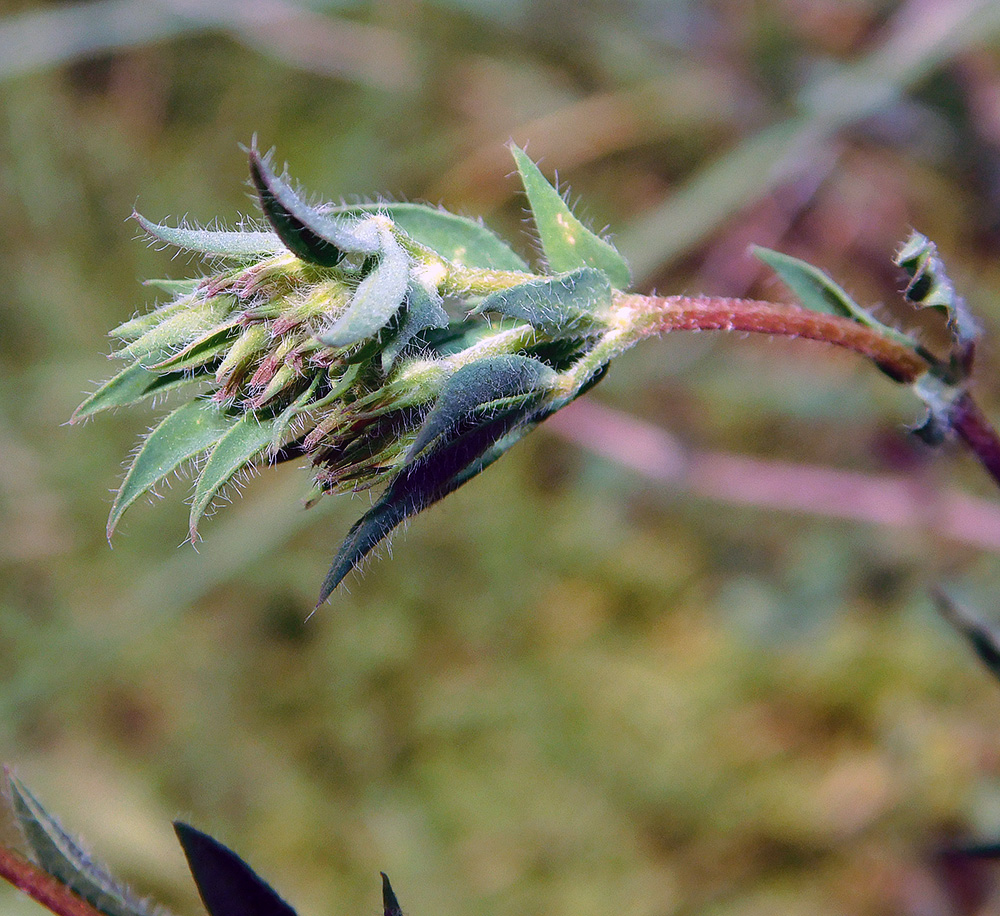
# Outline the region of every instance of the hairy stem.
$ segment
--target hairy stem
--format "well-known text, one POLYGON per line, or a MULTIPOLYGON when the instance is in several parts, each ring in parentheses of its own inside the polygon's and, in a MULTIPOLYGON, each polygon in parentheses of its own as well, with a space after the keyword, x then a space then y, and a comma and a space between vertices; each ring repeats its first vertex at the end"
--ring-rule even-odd
POLYGON ((954 431, 976 456, 980 463, 996 482, 1000 485, 1000 437, 969 394, 965 391, 952 405, 949 418, 954 431))
POLYGON ((0 878, 4 879, 24 893, 59 916, 103 916, 100 912, 87 903, 54 877, 19 855, 0 844, 0 878))
POLYGON ((929 369, 929 363, 913 349, 886 337, 876 330, 845 317, 808 310, 794 305, 783 305, 765 301, 717 297, 657 296, 622 294, 615 298, 617 308, 633 310, 633 319, 650 335, 677 330, 713 330, 740 331, 814 340, 849 349, 871 359, 894 379, 902 383, 911 383, 929 369))

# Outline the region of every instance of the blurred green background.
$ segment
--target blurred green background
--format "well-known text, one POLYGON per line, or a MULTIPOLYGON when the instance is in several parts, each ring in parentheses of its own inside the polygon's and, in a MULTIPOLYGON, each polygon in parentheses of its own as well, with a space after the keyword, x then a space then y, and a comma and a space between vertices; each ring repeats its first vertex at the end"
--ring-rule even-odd
MULTIPOLYGON (((157 414, 137 407, 74 429, 64 424, 81 397, 109 374, 107 330, 155 300, 142 278, 194 275, 200 266, 139 242, 129 212, 229 224, 251 210, 240 144, 274 145, 302 185, 327 199, 386 193, 476 214, 531 253, 505 143, 512 137, 569 187, 590 225, 610 227, 644 291, 784 296, 745 251, 752 241, 811 259, 909 329, 890 255, 913 225, 934 239, 985 329, 977 391, 989 413, 1000 418, 1000 6, 985 0, 606 0, 384 0, 368 3, 95 0, 77 5, 4 2, 0 22, 0 757, 120 875, 181 914, 201 911, 168 823, 179 815, 236 848, 305 915, 377 913, 380 868, 412 916, 826 913, 966 914, 997 911, 997 869, 945 869, 930 852, 949 837, 1000 837, 1000 692, 932 610, 928 587, 946 581, 990 611, 1000 590, 1000 504, 986 476, 964 455, 919 453, 899 429, 920 415, 914 398, 856 359, 807 343, 679 334, 628 353, 587 401, 397 536, 391 552, 305 621, 337 543, 367 502, 342 498, 302 511, 309 475, 297 467, 268 468, 210 523, 198 552, 180 544, 186 529, 183 480, 156 507, 135 507, 109 550, 103 526, 124 456, 157 414), (677 436, 691 473, 625 467, 655 428, 677 436), (731 473, 724 484, 708 472, 724 458, 731 473), (613 432, 593 433, 595 407, 613 432), (620 448, 617 462, 587 445, 620 448)), ((0 887, 4 916, 40 913, 36 904, 0 887)))

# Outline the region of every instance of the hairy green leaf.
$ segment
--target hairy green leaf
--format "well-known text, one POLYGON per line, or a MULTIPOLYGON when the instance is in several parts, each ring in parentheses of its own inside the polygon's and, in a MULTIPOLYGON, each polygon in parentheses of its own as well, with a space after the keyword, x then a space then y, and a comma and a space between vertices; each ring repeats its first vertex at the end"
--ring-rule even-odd
POLYGON ((502 270, 527 270, 527 264, 498 236, 480 222, 428 205, 408 202, 380 202, 333 208, 328 212, 346 215, 385 214, 404 232, 418 243, 434 251, 446 259, 467 267, 502 270))
POLYGON ((184 463, 205 451, 219 441, 234 423, 215 403, 204 399, 196 399, 181 406, 167 416, 149 435, 136 455, 115 498, 108 521, 107 534, 109 539, 125 511, 140 497, 184 463))
POLYGON ((556 379, 554 371, 537 360, 517 355, 505 355, 478 360, 458 369, 447 381, 432 409, 425 419, 407 453, 406 462, 414 461, 432 445, 439 446, 457 434, 466 432, 469 425, 519 406, 515 401, 520 398, 533 397, 556 379))
POLYGON ((516 145, 510 146, 528 198, 530 208, 549 267, 554 272, 563 272, 587 266, 603 271, 616 289, 627 289, 631 282, 630 270, 624 259, 611 244, 588 229, 576 218, 556 189, 547 181, 533 161, 516 145))
POLYGON ((155 364, 147 364, 149 368, 157 372, 174 371, 188 371, 208 364, 225 352, 234 338, 239 332, 239 325, 235 319, 193 341, 177 353, 155 364))
POLYGON ((235 305, 235 300, 230 296, 217 296, 204 300, 196 300, 166 317, 116 353, 116 358, 132 361, 140 360, 149 366, 168 355, 159 351, 177 352, 197 337, 216 328, 219 323, 227 318, 235 305))
POLYGON ((175 821, 174 827, 201 897, 209 916, 296 916, 295 910, 288 904, 235 853, 210 836, 180 821, 175 821))
POLYGON ((175 296, 187 296, 193 294, 201 283, 203 278, 195 278, 186 279, 172 279, 164 278, 143 280, 143 285, 154 288, 175 296))
POLYGON ((409 276, 409 257, 387 226, 378 226, 382 250, 378 264, 360 283, 344 315, 339 318, 330 329, 318 336, 321 342, 332 347, 348 347, 373 336, 392 320, 402 304, 406 294, 409 276))
POLYGON ((275 420, 259 420, 252 412, 241 417, 219 440, 213 449, 197 481, 190 514, 190 532, 192 540, 196 538, 198 524, 216 494, 235 474, 251 465, 253 461, 264 453, 271 442, 275 420))
POLYGON ((914 349, 918 344, 906 335, 880 322, 854 300, 843 288, 817 267, 807 262, 773 250, 754 245, 751 250, 754 256, 773 270, 794 294, 802 306, 810 310, 848 317, 863 325, 877 330, 885 336, 914 349))
POLYGON ((346 223, 325 216, 304 202, 286 182, 273 173, 267 162, 256 150, 250 150, 249 157, 251 177, 258 194, 264 215, 284 244, 293 254, 305 261, 326 267, 337 266, 347 253, 374 254, 378 249, 378 239, 374 232, 361 225, 352 227, 346 223))
MULTIPOLYGON (((404 520, 418 513, 463 485, 503 452, 493 448, 522 423, 529 422, 534 403, 524 403, 518 407, 493 417, 452 438, 439 448, 431 450, 403 467, 377 502, 353 525, 338 552, 321 588, 317 607, 325 601, 349 573, 394 529, 404 520), (483 460, 489 452, 490 461, 483 460)), ((516 441, 515 437, 507 441, 509 445, 516 441)))
POLYGON ((603 330, 603 324, 600 313, 609 308, 612 302, 612 289, 606 274, 593 268, 580 268, 574 271, 552 277, 533 279, 522 284, 492 293, 484 298, 474 312, 494 312, 527 322, 552 338, 579 337, 603 330))
POLYGON ((184 372, 154 373, 139 364, 133 364, 105 383, 86 399, 76 410, 70 419, 70 423, 74 424, 101 411, 133 404, 153 395, 160 394, 188 384, 201 381, 202 377, 184 372))
MULTIPOLYGON (((227 231, 173 227, 154 223, 135 211, 133 217, 148 235, 167 244, 189 251, 208 255, 241 260, 247 260, 280 252, 284 247, 278 236, 271 232, 249 231, 227 231)), ((172 284, 182 284, 186 281, 148 281, 155 285, 172 284)))
POLYGON ((411 278, 408 285, 405 304, 398 314, 399 318, 396 328, 384 343, 381 353, 381 365, 384 373, 388 373, 401 352, 421 333, 430 329, 442 329, 448 327, 450 319, 442 304, 442 297, 434 290, 428 290, 420 283, 411 278))
POLYGON ((151 909, 133 895, 102 866, 92 860, 79 845, 47 812, 27 788, 8 772, 7 776, 13 812, 23 832, 36 864, 71 890, 105 916, 151 916, 151 909))

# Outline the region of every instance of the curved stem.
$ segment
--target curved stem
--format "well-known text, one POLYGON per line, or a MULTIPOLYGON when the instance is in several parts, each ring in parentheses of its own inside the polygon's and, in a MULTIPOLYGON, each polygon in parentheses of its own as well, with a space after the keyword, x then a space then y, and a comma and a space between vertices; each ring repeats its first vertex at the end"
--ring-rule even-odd
POLYGON ((631 310, 631 320, 642 326, 644 334, 652 335, 677 330, 713 330, 740 331, 815 340, 849 349, 871 359, 896 381, 909 384, 929 369, 929 364, 917 351, 881 334, 876 330, 845 317, 808 310, 794 305, 784 305, 758 300, 717 297, 655 296, 621 294, 616 297, 616 308, 631 310))
POLYGON ((24 893, 59 916, 103 916, 100 912, 74 893, 57 879, 22 857, 0 844, 0 878, 4 879, 24 893))

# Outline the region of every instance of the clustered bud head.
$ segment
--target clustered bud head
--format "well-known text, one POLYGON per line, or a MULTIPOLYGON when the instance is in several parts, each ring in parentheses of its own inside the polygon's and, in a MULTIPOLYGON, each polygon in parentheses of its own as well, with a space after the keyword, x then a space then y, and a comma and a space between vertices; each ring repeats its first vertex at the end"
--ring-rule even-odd
POLYGON ((475 476, 533 427, 599 380, 610 358, 626 346, 613 308, 615 291, 629 286, 628 268, 609 242, 585 229, 523 151, 512 147, 546 260, 545 272, 536 272, 481 223, 412 202, 312 206, 254 149, 249 154, 250 174, 268 228, 227 231, 169 227, 134 216, 153 240, 210 258, 217 272, 191 281, 158 281, 173 299, 111 331, 126 367, 78 407, 73 421, 182 387, 192 396, 164 418, 138 449, 112 507, 108 536, 130 504, 189 461, 199 462, 191 506, 190 537, 222 488, 256 464, 306 457, 314 468, 315 496, 382 486, 383 493, 347 536, 322 587, 320 602, 394 527, 475 476))

